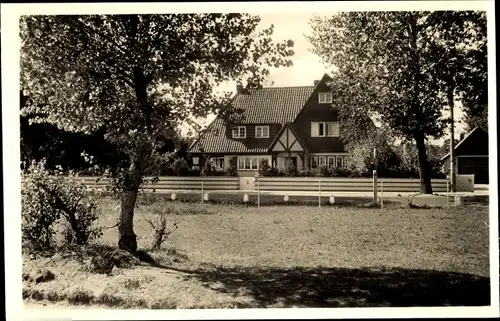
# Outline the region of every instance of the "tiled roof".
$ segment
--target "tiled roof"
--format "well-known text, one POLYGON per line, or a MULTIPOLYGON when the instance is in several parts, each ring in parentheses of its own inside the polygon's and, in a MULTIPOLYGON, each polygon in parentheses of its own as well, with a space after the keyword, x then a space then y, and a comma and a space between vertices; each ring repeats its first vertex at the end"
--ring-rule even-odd
MULTIPOLYGON (((244 124, 285 124, 289 122, 293 122, 296 117, 313 92, 315 86, 301 86, 299 87, 276 87, 257 89, 249 89, 245 94, 237 94, 232 102, 234 108, 243 111, 239 123, 244 124)), ((251 146, 251 140, 236 140, 226 136, 226 127, 222 119, 217 119, 212 122, 204 135, 192 145, 190 151, 195 153, 203 151, 207 153, 263 153, 267 152, 268 146, 266 148, 251 146)))
POLYGON ((200 139, 195 142, 190 149, 191 152, 196 153, 204 152, 207 153, 263 153, 267 152, 267 148, 256 148, 249 145, 249 141, 245 139, 240 140, 232 139, 226 136, 226 127, 222 119, 215 119, 210 125, 200 139))
POLYGON ((314 86, 301 86, 299 87, 274 87, 258 89, 250 89, 244 94, 237 94, 233 101, 233 105, 236 109, 240 109, 244 110, 242 117, 241 123, 251 124, 268 123, 278 123, 282 124, 293 121, 308 99, 314 90, 314 86))

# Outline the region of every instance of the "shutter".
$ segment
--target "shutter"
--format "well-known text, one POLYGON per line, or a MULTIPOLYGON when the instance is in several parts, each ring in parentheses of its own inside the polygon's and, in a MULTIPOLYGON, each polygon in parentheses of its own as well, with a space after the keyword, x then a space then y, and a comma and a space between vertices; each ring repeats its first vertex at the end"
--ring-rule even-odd
POLYGON ((318 125, 320 124, 313 122, 311 122, 311 137, 317 137, 319 134, 319 127, 318 125))
POLYGON ((327 125, 327 136, 335 137, 339 137, 339 123, 337 122, 328 122, 327 125))

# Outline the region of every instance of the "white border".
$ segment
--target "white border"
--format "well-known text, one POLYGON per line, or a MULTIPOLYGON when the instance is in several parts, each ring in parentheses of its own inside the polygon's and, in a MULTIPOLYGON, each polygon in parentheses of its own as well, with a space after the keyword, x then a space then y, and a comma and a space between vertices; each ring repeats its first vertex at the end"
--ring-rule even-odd
MULTIPOLYGON (((19 138, 19 58, 18 19, 20 15, 35 14, 66 14, 173 13, 214 12, 244 12, 260 14, 269 13, 285 14, 317 12, 322 15, 340 11, 437 10, 488 10, 488 20, 489 106, 496 106, 495 18, 493 1, 417 1, 309 2, 251 2, 239 3, 235 2, 215 3, 80 3, 40 4, 1 4, 2 56, 2 92, 4 164, 4 232, 5 244, 10 244, 5 249, 6 265, 6 305, 7 319, 23 319, 29 320, 63 318, 104 320, 145 319, 213 319, 306 318, 373 318, 382 317, 391 318, 414 317, 490 317, 499 316, 498 303, 498 210, 496 201, 490 203, 490 214, 491 301, 494 305, 490 307, 472 308, 461 307, 449 308, 366 308, 330 309, 247 309, 242 313, 238 310, 166 310, 162 311, 146 310, 104 310, 96 309, 82 310, 60 309, 23 309, 21 298, 21 273, 22 265, 20 245, 20 176, 19 161, 20 157, 19 138)), ((496 141, 496 108, 492 107, 489 112, 490 173, 491 177, 489 189, 494 201, 498 192, 496 141)))

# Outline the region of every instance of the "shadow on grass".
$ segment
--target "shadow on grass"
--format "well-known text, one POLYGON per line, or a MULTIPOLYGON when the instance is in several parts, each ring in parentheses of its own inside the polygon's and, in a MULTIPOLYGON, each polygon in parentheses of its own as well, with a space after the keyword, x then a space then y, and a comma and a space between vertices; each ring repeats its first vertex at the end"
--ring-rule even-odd
POLYGON ((359 269, 335 268, 304 268, 282 269, 234 268, 218 268, 213 270, 203 270, 191 271, 185 278, 198 280, 208 287, 217 284, 214 290, 235 295, 244 293, 250 296, 255 300, 258 307, 277 305, 284 307, 402 307, 419 306, 484 306, 490 304, 489 278, 465 274, 427 270, 414 270, 398 268, 386 269, 363 268, 359 269))

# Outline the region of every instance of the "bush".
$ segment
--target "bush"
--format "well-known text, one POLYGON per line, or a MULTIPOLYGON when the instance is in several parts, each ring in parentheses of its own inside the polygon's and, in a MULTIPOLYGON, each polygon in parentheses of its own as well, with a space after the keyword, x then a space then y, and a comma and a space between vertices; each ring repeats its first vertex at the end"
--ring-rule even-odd
POLYGON ((259 175, 264 177, 268 176, 272 176, 271 173, 272 168, 269 163, 267 159, 262 159, 259 165, 259 169, 258 171, 259 175))
POLYGON ((292 160, 290 159, 286 159, 285 162, 285 168, 283 172, 284 175, 289 177, 293 177, 298 175, 298 170, 296 166, 294 165, 292 160))
POLYGON ((229 176, 233 177, 238 176, 237 166, 236 161, 237 163, 237 158, 233 157, 234 158, 231 158, 229 162, 229 166, 225 169, 225 176, 229 176))
POLYGON ((45 169, 45 160, 32 165, 22 176, 22 234, 23 242, 35 250, 48 249, 54 245, 55 223, 62 217, 65 223, 64 236, 64 242, 82 245, 101 236, 101 229, 93 225, 98 219, 98 209, 97 202, 94 196, 89 196, 85 185, 77 180, 75 176, 62 177, 58 171, 51 173, 45 169))

